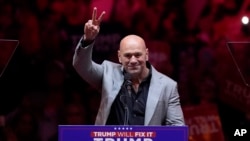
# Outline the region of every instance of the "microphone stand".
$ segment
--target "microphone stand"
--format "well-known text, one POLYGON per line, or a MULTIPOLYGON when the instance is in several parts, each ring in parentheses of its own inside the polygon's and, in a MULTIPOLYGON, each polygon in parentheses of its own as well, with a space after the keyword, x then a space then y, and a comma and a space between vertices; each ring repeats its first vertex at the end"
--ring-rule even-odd
POLYGON ((129 74, 125 74, 124 79, 125 77, 125 84, 124 84, 126 91, 125 95, 122 95, 120 98, 123 96, 125 96, 124 103, 123 102, 124 108, 124 113, 125 111, 124 116, 124 125, 128 125, 129 115, 129 113, 128 100, 131 99, 132 89, 132 83, 130 79, 131 79, 130 75, 129 74))
POLYGON ((129 115, 129 108, 127 102, 127 98, 128 96, 124 94, 123 93, 120 97, 120 101, 122 102, 124 109, 124 125, 128 125, 129 115))

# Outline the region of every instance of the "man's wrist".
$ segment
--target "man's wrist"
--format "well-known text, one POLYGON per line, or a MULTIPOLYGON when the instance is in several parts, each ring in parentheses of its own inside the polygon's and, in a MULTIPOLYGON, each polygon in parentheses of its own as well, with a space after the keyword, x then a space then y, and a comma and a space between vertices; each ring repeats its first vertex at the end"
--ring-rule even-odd
POLYGON ((87 46, 93 43, 95 41, 93 40, 86 39, 85 35, 84 35, 81 41, 81 47, 85 48, 87 46))

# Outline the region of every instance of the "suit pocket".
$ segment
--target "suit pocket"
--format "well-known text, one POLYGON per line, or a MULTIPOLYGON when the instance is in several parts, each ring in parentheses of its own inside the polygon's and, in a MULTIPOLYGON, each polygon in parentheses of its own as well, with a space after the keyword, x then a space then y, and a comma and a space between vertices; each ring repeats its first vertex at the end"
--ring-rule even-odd
POLYGON ((154 114, 154 116, 153 116, 155 120, 161 121, 162 124, 166 123, 165 122, 167 110, 166 111, 166 106, 164 101, 158 101, 154 114))

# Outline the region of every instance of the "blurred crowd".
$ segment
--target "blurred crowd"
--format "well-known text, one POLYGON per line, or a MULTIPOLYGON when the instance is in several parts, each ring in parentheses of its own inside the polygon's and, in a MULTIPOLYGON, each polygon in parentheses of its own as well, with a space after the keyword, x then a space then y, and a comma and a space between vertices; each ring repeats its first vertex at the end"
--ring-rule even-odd
POLYGON ((94 6, 98 8, 97 12, 106 11, 105 18, 101 25, 101 30, 95 42, 95 47, 93 53, 93 59, 100 64, 104 59, 116 61, 120 38, 128 34, 138 34, 144 38, 149 49, 151 63, 161 72, 169 76, 178 82, 182 106, 197 105, 204 103, 219 103, 218 96, 220 89, 219 80, 223 71, 223 58, 219 57, 224 53, 221 48, 227 40, 249 40, 250 34, 250 27, 241 24, 241 16, 250 14, 250 6, 246 0, 122 0, 0 0, 0 39, 18 39, 20 43, 0 83, 1 87, 0 94, 5 96, 7 102, 6 111, 2 111, 7 116, 0 140, 17 141, 57 141, 58 124, 93 124, 96 113, 99 105, 100 93, 92 88, 78 76, 72 66, 72 58, 76 45, 83 34, 84 23, 91 17, 91 13, 94 6))

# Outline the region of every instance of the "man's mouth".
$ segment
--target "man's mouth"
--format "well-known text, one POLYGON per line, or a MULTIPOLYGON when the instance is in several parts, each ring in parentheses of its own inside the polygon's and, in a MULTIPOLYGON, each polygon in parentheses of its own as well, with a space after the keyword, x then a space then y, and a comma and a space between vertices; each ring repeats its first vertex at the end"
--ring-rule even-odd
POLYGON ((128 69, 131 70, 138 70, 138 66, 129 66, 128 69))

